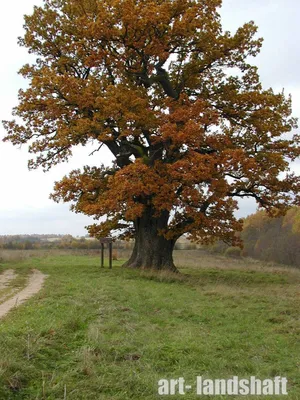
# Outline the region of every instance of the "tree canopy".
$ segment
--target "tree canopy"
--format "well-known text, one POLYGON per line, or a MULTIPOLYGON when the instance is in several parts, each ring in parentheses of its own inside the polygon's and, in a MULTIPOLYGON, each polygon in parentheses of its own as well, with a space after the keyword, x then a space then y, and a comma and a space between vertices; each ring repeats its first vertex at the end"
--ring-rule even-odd
POLYGON ((57 183, 52 197, 57 201, 73 202, 72 210, 95 217, 97 223, 88 228, 92 235, 101 236, 116 233, 122 236, 135 236, 137 245, 129 265, 142 267, 173 268, 171 256, 167 260, 162 253, 172 253, 175 241, 186 232, 194 240, 207 243, 217 238, 233 243, 242 224, 234 216, 238 198, 253 197, 270 215, 284 212, 292 204, 298 202, 299 177, 289 172, 289 162, 299 156, 299 137, 291 133, 297 122, 291 115, 291 98, 262 87, 256 67, 249 62, 261 51, 262 39, 256 37, 257 28, 252 21, 246 23, 233 34, 223 30, 219 13, 220 0, 45 0, 43 6, 34 8, 33 14, 25 17, 25 34, 18 42, 37 57, 35 62, 22 68, 19 73, 29 80, 29 88, 19 92, 19 105, 13 110, 17 120, 3 122, 8 133, 6 139, 16 145, 28 142, 35 157, 29 163, 30 168, 42 167, 46 170, 70 157, 74 146, 93 143, 96 151, 105 145, 116 159, 112 166, 97 165, 74 171, 57 183), (157 253, 154 260, 150 253, 157 253), (146 245, 151 240, 152 247, 146 245))

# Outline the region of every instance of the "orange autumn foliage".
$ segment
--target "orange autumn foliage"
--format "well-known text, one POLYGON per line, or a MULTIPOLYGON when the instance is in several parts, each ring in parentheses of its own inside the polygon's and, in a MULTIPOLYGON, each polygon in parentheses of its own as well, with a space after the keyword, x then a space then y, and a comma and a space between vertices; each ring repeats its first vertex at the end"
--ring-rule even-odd
POLYGON ((298 202, 299 178, 289 172, 289 162, 299 156, 299 136, 288 135, 296 125, 296 121, 291 115, 291 98, 262 87, 256 67, 249 63, 249 56, 255 57, 260 51, 262 39, 256 37, 257 28, 253 22, 246 23, 233 34, 223 31, 218 11, 222 0, 44 0, 44 7, 35 7, 33 14, 25 17, 25 36, 18 41, 37 57, 36 62, 21 69, 20 74, 29 80, 29 88, 19 92, 19 105, 13 110, 17 120, 3 122, 8 133, 6 139, 16 145, 30 142, 30 151, 37 156, 29 162, 30 168, 42 167, 46 169, 69 158, 74 146, 93 142, 96 150, 100 145, 106 146, 114 156, 116 162, 111 167, 97 166, 76 170, 56 184, 53 198, 57 201, 73 202, 72 210, 96 217, 97 222, 105 216, 105 220, 88 228, 93 236, 104 236, 117 232, 121 235, 139 235, 140 219, 165 220, 155 224, 154 234, 174 242, 181 235, 187 232, 194 241, 207 242, 217 238, 230 242, 236 241, 235 232, 241 228, 241 223, 233 216, 237 206, 236 198, 252 197, 270 213, 284 213, 288 206, 298 202))

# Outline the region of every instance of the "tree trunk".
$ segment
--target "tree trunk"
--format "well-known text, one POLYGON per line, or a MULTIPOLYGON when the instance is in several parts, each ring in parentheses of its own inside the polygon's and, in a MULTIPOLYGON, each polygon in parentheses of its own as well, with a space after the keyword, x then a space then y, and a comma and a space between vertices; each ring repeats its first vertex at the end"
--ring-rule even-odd
POLYGON ((173 261, 173 251, 176 240, 168 240, 163 236, 159 234, 159 230, 167 228, 169 213, 166 212, 158 218, 152 216, 151 209, 147 209, 141 218, 138 218, 135 222, 135 245, 130 259, 123 265, 124 267, 145 269, 164 270, 175 272, 178 272, 173 261))

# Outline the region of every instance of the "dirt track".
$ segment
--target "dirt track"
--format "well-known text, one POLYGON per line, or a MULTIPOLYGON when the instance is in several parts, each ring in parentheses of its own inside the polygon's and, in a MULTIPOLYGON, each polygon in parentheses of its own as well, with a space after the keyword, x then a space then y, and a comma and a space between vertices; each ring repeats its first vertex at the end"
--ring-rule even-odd
POLYGON ((10 269, 3 272, 4 273, 0 275, 0 289, 3 289, 7 287, 8 283, 12 280, 16 278, 16 275, 14 271, 10 269))
MULTIPOLYGON (((27 284, 25 288, 24 288, 19 291, 12 297, 0 304, 0 318, 4 317, 10 310, 20 305, 33 296, 39 292, 43 286, 45 280, 47 276, 43 274, 37 270, 33 270, 30 276, 27 284)), ((0 277, 0 289, 5 288, 10 280, 14 279, 16 276, 13 270, 6 270, 0 277)))

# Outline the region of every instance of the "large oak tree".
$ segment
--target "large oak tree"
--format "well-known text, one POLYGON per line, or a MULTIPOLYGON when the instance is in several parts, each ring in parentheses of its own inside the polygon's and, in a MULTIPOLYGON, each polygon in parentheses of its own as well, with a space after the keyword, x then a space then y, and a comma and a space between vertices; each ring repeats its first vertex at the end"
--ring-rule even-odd
POLYGON ((289 162, 299 155, 299 138, 290 133, 297 123, 291 116, 291 99, 270 89, 263 89, 256 68, 249 61, 258 54, 263 40, 256 38, 257 28, 253 22, 246 23, 233 34, 222 30, 219 9, 222 0, 45 0, 43 7, 35 7, 33 14, 25 17, 25 33, 19 44, 37 56, 35 63, 23 67, 19 73, 29 80, 29 88, 19 92, 19 105, 13 110, 17 120, 5 122, 7 140, 16 145, 28 143, 35 158, 28 163, 31 168, 47 168, 69 159, 73 146, 94 143, 96 152, 104 144, 113 155, 116 162, 110 166, 96 165, 73 171, 56 184, 53 198, 57 201, 71 202, 74 211, 93 216, 98 223, 89 227, 89 232, 96 237, 117 233, 122 236, 133 236, 136 244, 127 266, 175 270, 172 253, 176 240, 187 232, 193 240, 204 242, 219 239, 229 242, 235 241, 235 232, 240 229, 240 222, 234 216, 238 198, 252 197, 270 213, 283 213, 289 205, 298 201, 299 178, 289 172, 289 162))

